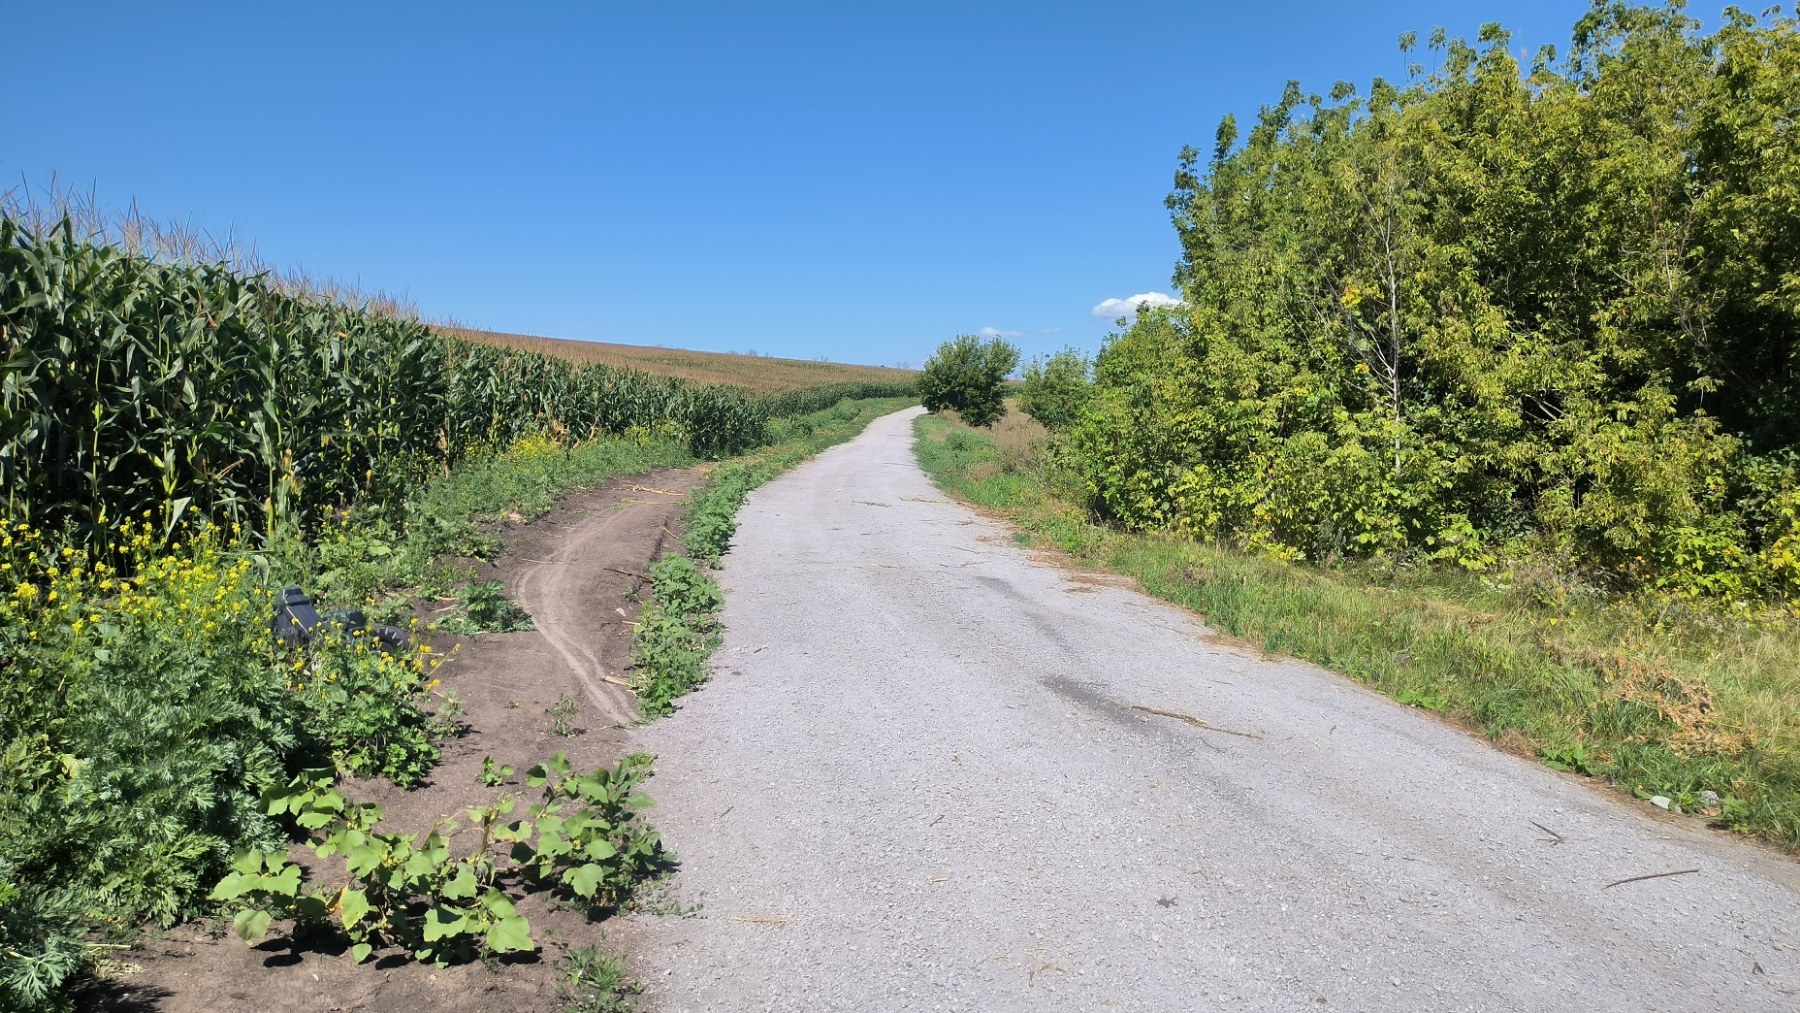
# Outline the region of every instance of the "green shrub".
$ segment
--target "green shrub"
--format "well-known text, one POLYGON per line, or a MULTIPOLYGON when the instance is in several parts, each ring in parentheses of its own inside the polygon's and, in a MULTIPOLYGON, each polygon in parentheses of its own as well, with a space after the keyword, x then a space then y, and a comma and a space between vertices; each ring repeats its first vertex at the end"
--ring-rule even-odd
MULTIPOLYGON (((1059 430, 1055 453, 1080 479, 1089 507, 1127 528, 1173 529, 1294 559, 1432 559, 1475 570, 1549 567, 1598 590, 1741 604, 1794 602, 1793 450, 1800 445, 1800 298, 1792 281, 1800 267, 1800 161, 1768 158, 1800 83, 1800 22, 1774 9, 1759 18, 1733 11, 1709 34, 1680 8, 1606 3, 1583 16, 1564 62, 1547 52, 1522 68, 1499 25, 1484 25, 1477 43, 1436 35, 1432 71, 1311 96, 1294 84, 1242 135, 1227 117, 1208 155, 1185 149, 1168 202, 1181 246, 1179 308, 1146 313, 1106 344, 1068 422, 1056 403, 1042 409, 1059 430)), ((1047 365, 1027 378, 1032 404, 1051 386, 1047 365)))
POLYGON ((415 959, 443 964, 537 949, 527 920, 514 904, 526 883, 545 887, 593 911, 615 908, 629 901, 639 884, 663 871, 668 861, 657 834, 639 816, 653 802, 638 789, 651 772, 647 756, 630 755, 615 767, 577 775, 562 753, 528 771, 527 785, 541 791, 541 801, 526 808, 522 818, 507 820, 518 809, 518 794, 506 792, 490 803, 467 810, 466 820, 444 819, 425 835, 380 832, 381 807, 348 799, 336 790, 331 771, 305 771, 285 787, 266 794, 267 812, 289 818, 312 836, 311 847, 320 860, 341 859, 344 873, 308 890, 305 871, 281 850, 240 850, 210 896, 234 906, 233 928, 247 943, 262 939, 276 918, 293 918, 296 931, 327 928, 343 933, 357 962, 368 959, 379 946, 396 945, 415 959), (452 842, 464 834, 475 837, 472 844, 452 842))
POLYGON ((963 335, 942 344, 927 362, 917 384, 924 405, 929 411, 955 410, 972 425, 989 426, 1005 414, 1001 384, 1018 364, 1019 353, 1015 347, 997 337, 984 343, 974 336, 963 335))
POLYGON ((670 553, 651 566, 652 598, 640 612, 632 650, 633 685, 643 717, 662 716, 673 711, 673 700, 702 684, 708 677, 707 660, 721 639, 716 615, 724 602, 717 584, 687 556, 670 553))
POLYGON ((433 723, 423 706, 440 683, 431 674, 439 665, 428 646, 385 648, 365 633, 350 637, 321 637, 287 663, 289 696, 316 747, 341 773, 361 777, 382 776, 405 788, 421 782, 440 758, 433 740, 433 723))
POLYGON ((260 787, 284 779, 287 756, 304 746, 303 725, 270 650, 268 597, 255 586, 249 560, 229 557, 213 539, 151 558, 151 537, 142 527, 125 529, 122 567, 17 527, 0 539, 9 588, 0 603, 0 858, 23 883, 56 884, 93 893, 101 918, 125 925, 145 920, 167 925, 196 912, 203 883, 234 846, 275 839, 279 832, 255 804, 260 787))
POLYGON ((1027 365, 1017 399, 1018 408, 1051 431, 1062 430, 1074 421, 1090 387, 1091 365, 1086 355, 1073 347, 1049 356, 1037 358, 1027 365))
POLYGON ((435 623, 436 628, 454 633, 469 635, 494 632, 502 633, 526 631, 535 628, 528 612, 504 595, 502 585, 497 581, 469 582, 458 590, 459 610, 435 623))
POLYGON ((61 987, 86 967, 94 955, 85 916, 93 901, 93 896, 74 889, 21 881, 10 865, 0 861, 0 1000, 8 1010, 62 1011, 71 1007, 59 995, 61 987))

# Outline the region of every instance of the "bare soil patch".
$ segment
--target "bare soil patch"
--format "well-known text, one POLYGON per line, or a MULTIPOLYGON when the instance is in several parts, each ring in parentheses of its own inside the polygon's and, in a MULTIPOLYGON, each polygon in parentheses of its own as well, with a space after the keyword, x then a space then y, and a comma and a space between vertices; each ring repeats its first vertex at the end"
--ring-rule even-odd
MULTIPOLYGON (((464 734, 442 743, 443 759, 427 784, 408 792, 381 781, 349 782, 345 793, 384 806, 384 828, 423 833, 438 821, 522 784, 525 769, 563 750, 578 770, 613 764, 629 749, 621 726, 635 719, 633 697, 621 683, 631 651, 630 634, 647 568, 673 537, 700 471, 664 470, 614 482, 567 498, 553 512, 528 524, 506 524, 500 531, 506 551, 484 579, 497 579, 532 615, 537 628, 530 632, 433 639, 434 648, 450 653, 438 676, 463 704, 464 734), (517 771, 510 785, 491 789, 478 781, 486 756, 517 771)), ((415 963, 390 950, 359 967, 334 940, 291 940, 280 925, 264 944, 248 948, 222 924, 189 924, 161 932, 119 955, 112 975, 82 996, 83 1009, 167 1013, 377 1011, 388 1013, 516 1013, 557 1010, 561 950, 600 941, 608 926, 532 894, 518 906, 532 925, 541 950, 522 959, 439 968, 415 963)))

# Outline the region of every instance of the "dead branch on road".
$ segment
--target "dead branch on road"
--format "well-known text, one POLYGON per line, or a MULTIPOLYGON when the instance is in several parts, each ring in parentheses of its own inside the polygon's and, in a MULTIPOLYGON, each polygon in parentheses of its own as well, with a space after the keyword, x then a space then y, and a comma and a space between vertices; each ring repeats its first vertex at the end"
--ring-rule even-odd
POLYGON ((1606 889, 1630 883, 1668 877, 1699 873, 1700 868, 1693 868, 1642 875, 1619 880, 1605 885, 1602 889, 1606 889))
POLYGON ((1179 720, 1198 728, 1246 738, 1259 740, 1263 737, 1257 733, 1220 727, 1213 725, 1198 717, 1184 713, 1140 705, 1132 704, 1131 709, 1158 716, 1179 720))

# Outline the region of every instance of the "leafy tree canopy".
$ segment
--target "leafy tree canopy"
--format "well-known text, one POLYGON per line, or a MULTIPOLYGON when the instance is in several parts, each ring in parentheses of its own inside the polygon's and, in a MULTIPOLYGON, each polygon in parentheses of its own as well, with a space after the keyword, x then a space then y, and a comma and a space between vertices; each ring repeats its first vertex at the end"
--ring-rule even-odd
POLYGON ((990 426, 1005 415, 1001 384, 1018 365, 1019 350, 997 336, 985 342, 972 335, 962 335, 941 345, 927 362, 919 379, 919 390, 924 406, 931 411, 954 409, 972 426, 990 426))
POLYGON ((1728 10, 1710 35, 1677 3, 1655 8, 1601 0, 1576 24, 1566 58, 1547 48, 1522 66, 1499 25, 1485 25, 1475 43, 1430 32, 1406 81, 1334 86, 1324 97, 1291 85, 1244 130, 1228 118, 1208 152, 1183 151, 1167 202, 1183 251, 1176 269, 1182 307, 1146 315, 1107 345, 1061 445, 1098 510, 1132 527, 1171 527, 1300 559, 1400 553, 1484 569, 1530 559, 1604 590, 1652 589, 1677 595, 1800 600, 1800 119, 1800 40, 1794 17, 1728 10))
POLYGON ((1018 400, 1018 407, 1049 430, 1061 430, 1073 421, 1089 386, 1091 363, 1083 353, 1071 347, 1052 355, 1036 358, 1026 366, 1018 400))

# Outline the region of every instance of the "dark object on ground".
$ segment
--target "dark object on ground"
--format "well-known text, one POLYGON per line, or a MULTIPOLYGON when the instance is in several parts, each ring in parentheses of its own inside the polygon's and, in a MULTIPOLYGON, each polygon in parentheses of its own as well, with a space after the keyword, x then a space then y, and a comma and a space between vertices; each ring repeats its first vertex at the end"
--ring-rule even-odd
POLYGON ((369 624, 361 610, 351 609, 320 615, 307 595, 298 587, 286 587, 277 594, 271 628, 277 640, 288 647, 304 647, 320 636, 348 638, 364 633, 370 636, 385 650, 405 645, 407 638, 405 632, 390 626, 369 624))

